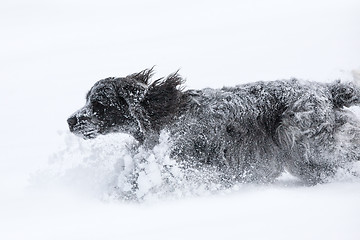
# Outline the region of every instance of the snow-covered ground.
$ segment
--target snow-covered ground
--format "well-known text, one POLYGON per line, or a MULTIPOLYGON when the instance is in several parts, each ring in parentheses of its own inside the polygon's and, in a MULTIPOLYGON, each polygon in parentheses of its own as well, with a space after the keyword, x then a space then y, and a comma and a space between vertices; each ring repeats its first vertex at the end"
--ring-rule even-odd
MULTIPOLYGON (((125 144, 130 140, 128 136, 112 135, 86 142, 68 133, 66 120, 69 115, 83 105, 86 92, 97 80, 111 76, 122 76, 156 65, 157 76, 167 75, 181 67, 180 73, 187 78, 187 88, 219 87, 260 80, 270 80, 294 77, 325 82, 339 78, 352 80, 352 70, 360 68, 360 2, 356 0, 309 0, 295 1, 277 0, 205 1, 188 0, 176 1, 154 0, 113 1, 39 0, 6 0, 0 2, 0 75, 1 79, 0 110, 0 239, 227 239, 360 239, 360 179, 341 174, 335 182, 311 187, 303 186, 298 180, 286 174, 272 185, 240 185, 226 191, 211 192, 200 187, 167 195, 159 188, 159 195, 147 194, 148 182, 155 184, 162 180, 155 173, 144 180, 141 194, 148 197, 142 204, 125 202, 116 199, 116 191, 109 193, 109 183, 121 179, 115 163, 121 156, 127 158, 125 144)), ((150 158, 161 161, 167 146, 161 146, 150 158)), ((360 109, 354 108, 355 112, 360 116, 360 109)))

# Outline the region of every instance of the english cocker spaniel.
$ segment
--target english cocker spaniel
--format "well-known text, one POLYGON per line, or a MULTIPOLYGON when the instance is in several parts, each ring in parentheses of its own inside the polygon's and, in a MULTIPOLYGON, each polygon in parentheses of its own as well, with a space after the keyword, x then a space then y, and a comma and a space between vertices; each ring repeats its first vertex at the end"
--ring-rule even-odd
POLYGON ((108 78, 98 81, 86 95, 86 105, 71 116, 67 121, 71 132, 86 139, 94 138, 100 134, 119 132, 130 134, 141 144, 150 148, 156 145, 161 130, 169 132, 171 145, 171 156, 179 161, 186 162, 196 166, 211 165, 221 170, 231 179, 242 181, 271 182, 279 176, 285 169, 310 185, 325 181, 335 173, 338 168, 350 162, 358 161, 360 156, 360 122, 346 107, 360 104, 360 89, 355 83, 336 81, 332 83, 321 83, 301 81, 295 79, 253 83, 220 89, 184 90, 181 86, 184 80, 177 72, 167 77, 150 82, 154 69, 147 69, 123 78, 108 78))

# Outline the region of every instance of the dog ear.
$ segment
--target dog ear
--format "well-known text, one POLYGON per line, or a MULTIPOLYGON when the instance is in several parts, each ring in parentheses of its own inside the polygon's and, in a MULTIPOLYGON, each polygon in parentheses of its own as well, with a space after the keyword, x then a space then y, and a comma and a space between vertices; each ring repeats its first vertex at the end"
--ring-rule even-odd
POLYGON ((153 82, 148 88, 140 104, 145 109, 153 128, 156 129, 164 124, 168 123, 171 119, 179 113, 180 109, 184 107, 185 101, 182 90, 180 86, 184 82, 183 78, 179 75, 178 71, 168 76, 165 80, 159 79, 153 82))
POLYGON ((127 102, 130 106, 138 104, 142 99, 144 96, 146 89, 148 88, 149 82, 154 73, 153 72, 153 68, 155 67, 153 67, 149 69, 146 69, 137 73, 134 73, 129 75, 124 78, 122 78, 118 85, 118 91, 119 95, 126 99, 127 102))
POLYGON ((146 85, 150 85, 149 84, 151 78, 154 74, 154 65, 152 68, 143 70, 143 71, 136 73, 128 75, 126 78, 135 80, 146 85))
POLYGON ((121 83, 119 88, 119 92, 125 99, 129 101, 129 103, 135 102, 139 102, 143 97, 147 87, 141 84, 137 83, 133 81, 129 81, 128 79, 124 79, 121 83))
POLYGON ((116 91, 118 95, 118 98, 121 98, 125 100, 129 111, 132 117, 136 119, 139 129, 139 130, 136 134, 135 138, 139 141, 143 141, 143 136, 147 135, 151 128, 148 118, 143 108, 139 107, 139 103, 143 100, 145 94, 148 87, 145 83, 147 80, 144 80, 143 76, 140 76, 140 72, 139 74, 133 74, 128 76, 124 78, 118 79, 117 84, 116 91), (144 81, 138 79, 143 79, 144 81))
POLYGON ((176 99, 177 94, 183 89, 179 88, 184 82, 183 78, 178 74, 178 70, 176 72, 170 75, 166 78, 165 79, 161 78, 155 81, 149 86, 145 96, 145 101, 164 99, 164 103, 165 102, 169 104, 172 105, 171 101, 176 99))

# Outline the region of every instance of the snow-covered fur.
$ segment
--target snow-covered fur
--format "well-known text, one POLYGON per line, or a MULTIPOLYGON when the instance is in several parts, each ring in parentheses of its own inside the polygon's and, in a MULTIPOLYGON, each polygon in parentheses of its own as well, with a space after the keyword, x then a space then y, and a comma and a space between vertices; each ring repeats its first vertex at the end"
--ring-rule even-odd
POLYGON ((344 83, 337 81, 330 84, 300 81, 295 79, 267 82, 260 82, 218 89, 189 90, 184 92, 181 86, 183 80, 177 72, 164 79, 159 79, 151 83, 152 69, 147 69, 141 72, 130 75, 124 78, 107 78, 96 83, 87 94, 85 106, 70 117, 67 121, 72 132, 86 139, 113 132, 121 132, 130 134, 141 144, 149 148, 155 146, 161 131, 168 131, 170 135, 172 157, 187 166, 195 167, 210 166, 222 171, 224 178, 233 181, 246 181, 269 182, 277 178, 285 169, 294 175, 311 184, 325 181, 335 173, 337 169, 351 162, 360 160, 360 123, 352 113, 343 107, 360 104, 360 89, 352 82, 344 83))

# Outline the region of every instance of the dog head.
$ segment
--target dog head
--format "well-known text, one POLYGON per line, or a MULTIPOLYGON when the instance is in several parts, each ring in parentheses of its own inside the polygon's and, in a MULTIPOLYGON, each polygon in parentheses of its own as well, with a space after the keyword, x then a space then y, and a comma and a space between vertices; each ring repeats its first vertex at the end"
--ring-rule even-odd
POLYGON ((86 105, 69 117, 67 121, 71 132, 86 139, 90 139, 102 134, 106 134, 112 132, 121 132, 133 135, 137 140, 141 140, 141 130, 138 121, 135 116, 134 112, 138 104, 143 98, 148 85, 148 81, 152 74, 152 69, 148 69, 139 73, 133 74, 123 78, 108 78, 98 81, 90 90, 86 96, 86 105))
POLYGON ((164 79, 159 79, 149 84, 150 79, 153 74, 153 69, 150 68, 123 78, 109 78, 98 81, 91 89, 86 96, 86 105, 69 117, 67 121, 71 132, 86 139, 94 138, 99 135, 114 132, 120 132, 130 134, 137 140, 142 143, 149 134, 159 132, 165 125, 170 123, 181 111, 188 100, 183 93, 178 87, 182 84, 183 80, 177 72, 164 79))

